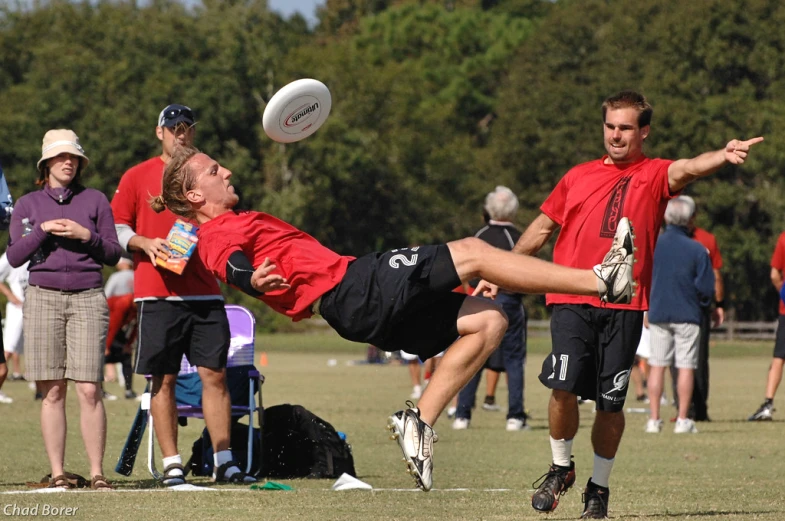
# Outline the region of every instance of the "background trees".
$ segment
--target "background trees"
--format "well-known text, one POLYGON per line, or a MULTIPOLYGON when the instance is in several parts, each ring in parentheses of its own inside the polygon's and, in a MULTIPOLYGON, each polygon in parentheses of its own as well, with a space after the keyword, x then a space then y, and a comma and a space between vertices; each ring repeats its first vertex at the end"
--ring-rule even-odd
MULTIPOLYGON (((198 112, 197 144, 233 169, 245 206, 266 210, 300 226, 337 251, 353 254, 409 244, 439 242, 469 235, 479 226, 482 198, 497 184, 509 184, 520 196, 524 207, 519 224, 525 227, 558 179, 571 165, 602 155, 599 103, 609 94, 627 88, 643 91, 656 106, 649 155, 676 158, 723 146, 728 139, 763 134, 768 138, 744 168, 727 168, 687 189, 699 203, 699 223, 717 234, 725 260, 728 299, 741 319, 773 319, 777 297, 768 282, 768 261, 777 235, 785 228, 784 188, 780 173, 785 153, 777 144, 785 126, 784 7, 774 0, 683 2, 656 0, 620 4, 603 0, 492 0, 430 1, 328 0, 314 29, 300 17, 284 20, 267 10, 266 0, 206 0, 194 7, 169 0, 76 3, 54 0, 24 8, 9 4, 0 7, 0 160, 16 197, 32 189, 41 138, 48 128, 67 127, 77 131, 92 161, 86 182, 111 196, 123 171, 160 150, 153 133, 157 112, 169 102, 185 102, 198 112), (333 93, 333 111, 325 127, 304 142, 283 146, 270 141, 260 127, 265 103, 279 87, 302 76, 323 80, 333 93)), ((542 299, 531 298, 530 310, 541 313, 542 299)))

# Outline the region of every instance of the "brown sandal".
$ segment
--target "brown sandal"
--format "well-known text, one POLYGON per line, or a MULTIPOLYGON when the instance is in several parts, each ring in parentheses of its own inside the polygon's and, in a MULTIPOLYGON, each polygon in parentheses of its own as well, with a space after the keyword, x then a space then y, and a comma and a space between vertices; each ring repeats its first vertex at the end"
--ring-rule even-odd
POLYGON ((50 478, 48 488, 56 488, 66 490, 74 488, 74 486, 68 479, 66 475, 59 475, 54 477, 50 478))
POLYGON ((114 488, 106 477, 102 475, 94 475, 91 480, 91 489, 101 491, 106 491, 113 490, 114 488))

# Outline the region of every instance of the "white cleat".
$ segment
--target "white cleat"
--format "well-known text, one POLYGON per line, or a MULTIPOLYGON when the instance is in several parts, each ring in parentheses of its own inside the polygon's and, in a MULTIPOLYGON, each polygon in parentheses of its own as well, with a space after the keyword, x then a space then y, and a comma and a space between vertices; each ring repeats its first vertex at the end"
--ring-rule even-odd
POLYGON ((615 304, 625 304, 630 303, 635 294, 636 283, 633 279, 633 267, 635 262, 634 231, 628 218, 624 217, 619 222, 611 248, 601 264, 594 266, 593 270, 598 278, 598 288, 600 299, 604 302, 615 304))
POLYGON ((402 451, 407 467, 407 472, 415 478, 418 487, 427 492, 432 489, 432 476, 433 462, 432 457, 433 443, 438 442, 438 437, 430 425, 420 419, 418 409, 410 406, 408 409, 394 413, 389 419, 387 428, 392 432, 391 439, 397 441, 402 451))

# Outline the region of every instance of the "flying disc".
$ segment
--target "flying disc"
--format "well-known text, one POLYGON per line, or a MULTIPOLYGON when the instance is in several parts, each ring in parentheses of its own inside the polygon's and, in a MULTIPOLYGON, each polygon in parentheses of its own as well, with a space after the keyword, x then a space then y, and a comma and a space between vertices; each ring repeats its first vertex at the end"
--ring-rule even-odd
POLYGON ((279 90, 270 100, 263 113, 263 127, 267 135, 275 141, 282 143, 290 143, 299 141, 313 134, 323 125, 331 110, 331 95, 329 89, 320 81, 313 79, 301 79, 290 83, 279 90))

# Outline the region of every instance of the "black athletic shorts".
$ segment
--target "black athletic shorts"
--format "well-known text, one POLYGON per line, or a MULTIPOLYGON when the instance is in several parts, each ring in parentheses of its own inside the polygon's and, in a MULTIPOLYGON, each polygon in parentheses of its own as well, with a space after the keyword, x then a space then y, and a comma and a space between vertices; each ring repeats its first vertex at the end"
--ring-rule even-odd
POLYGON ((138 336, 134 373, 155 375, 176 374, 180 371, 181 357, 185 354, 191 365, 216 369, 225 368, 230 341, 229 326, 223 300, 199 300, 175 301, 162 299, 153 301, 139 301, 138 306, 138 336))
POLYGON ((779 315, 774 349, 773 356, 775 358, 785 359, 785 315, 779 315))
POLYGON ((613 412, 622 411, 625 402, 630 373, 641 334, 643 319, 643 311, 609 309, 583 305, 554 305, 551 318, 552 354, 544 360, 539 378, 546 387, 571 392, 585 399, 595 400, 598 410, 613 412))
POLYGON ((334 288, 322 296, 319 308, 321 316, 344 338, 356 342, 368 343, 386 351, 403 350, 425 360, 443 351, 458 338, 457 323, 458 313, 467 295, 453 292, 461 283, 446 245, 395 249, 382 253, 372 253, 351 262, 342 281, 334 288))

